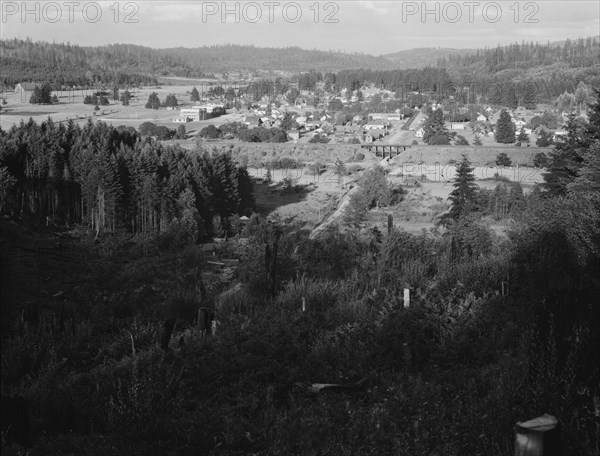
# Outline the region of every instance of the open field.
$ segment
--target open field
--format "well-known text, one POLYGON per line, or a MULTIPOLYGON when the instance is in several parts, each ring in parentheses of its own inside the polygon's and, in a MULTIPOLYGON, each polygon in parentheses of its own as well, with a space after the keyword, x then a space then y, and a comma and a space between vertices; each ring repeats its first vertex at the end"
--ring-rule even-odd
MULTIPOLYGON (((27 92, 23 94, 8 92, 4 92, 7 102, 0 113, 0 124, 3 129, 8 129, 12 125, 27 120, 31 117, 40 123, 50 114, 55 122, 65 121, 72 119, 79 123, 84 123, 89 118, 101 120, 116 126, 123 125, 137 127, 144 122, 149 121, 175 129, 179 124, 173 124, 173 118, 178 117, 180 108, 197 104, 190 101, 190 95, 194 84, 184 85, 154 86, 128 89, 132 95, 129 106, 122 106, 121 102, 112 101, 112 91, 107 97, 110 104, 106 106, 100 106, 100 111, 95 112, 93 105, 83 104, 84 96, 93 94, 94 90, 78 90, 71 93, 64 91, 53 92, 58 96, 59 103, 51 105, 36 105, 28 103, 32 92, 27 92), (170 94, 174 94, 178 98, 179 105, 176 109, 170 110, 163 108, 157 110, 145 109, 145 105, 151 92, 156 92, 162 101, 170 94)), ((211 123, 219 125, 231 121, 243 119, 243 114, 236 115, 230 114, 219 118, 198 122, 185 123, 187 131, 198 130, 211 123)))

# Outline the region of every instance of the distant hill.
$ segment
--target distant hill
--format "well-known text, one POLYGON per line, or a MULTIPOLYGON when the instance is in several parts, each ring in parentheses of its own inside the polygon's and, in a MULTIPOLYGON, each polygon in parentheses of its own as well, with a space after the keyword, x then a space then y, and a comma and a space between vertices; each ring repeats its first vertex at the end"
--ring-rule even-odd
POLYGON ((464 56, 476 54, 478 50, 474 49, 435 48, 416 48, 383 55, 380 57, 384 58, 394 64, 395 68, 401 69, 418 68, 424 68, 430 66, 437 66, 438 61, 442 58, 452 55, 464 56))
POLYGON ((273 70, 300 72, 312 70, 323 72, 362 68, 369 68, 379 70, 393 69, 398 68, 394 63, 383 57, 376 57, 368 54, 315 50, 306 50, 298 47, 276 48, 267 48, 244 45, 229 44, 194 48, 175 48, 160 50, 182 59, 195 68, 201 71, 211 72, 273 70))
POLYGON ((355 78, 348 84, 355 85, 363 81, 371 81, 378 84, 384 81, 391 86, 398 86, 400 80, 422 78, 421 70, 428 67, 446 71, 447 75, 437 75, 444 80, 448 75, 455 80, 481 81, 481 78, 509 80, 526 79, 534 80, 554 78, 552 93, 564 87, 568 89, 582 80, 590 84, 596 84, 600 70, 600 36, 550 43, 520 43, 483 49, 419 48, 376 56, 359 53, 302 49, 298 47, 276 48, 264 48, 247 45, 230 44, 189 48, 156 49, 130 44, 118 44, 90 47, 15 39, 0 40, 0 66, 2 70, 0 83, 9 86, 28 81, 47 81, 57 85, 86 85, 99 83, 127 85, 157 83, 158 79, 166 77, 205 78, 221 73, 249 72, 254 72, 256 76, 263 76, 267 73, 336 72, 352 72, 346 79, 355 78), (410 69, 418 72, 411 75, 402 72, 410 69))

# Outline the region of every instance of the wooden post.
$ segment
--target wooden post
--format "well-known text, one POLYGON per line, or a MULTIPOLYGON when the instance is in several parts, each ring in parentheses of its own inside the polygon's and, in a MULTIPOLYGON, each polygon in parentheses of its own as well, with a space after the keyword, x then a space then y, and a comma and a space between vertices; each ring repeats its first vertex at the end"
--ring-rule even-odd
POLYGON ((409 308, 410 306, 410 290, 407 288, 405 288, 404 291, 404 308, 409 308))
POLYGON ((387 231, 388 235, 390 235, 393 229, 393 216, 390 214, 388 214, 387 225, 387 231))
POLYGON ((518 422, 515 426, 515 456, 560 456, 562 453, 560 429, 560 424, 554 416, 547 414, 541 416, 525 422, 518 422))

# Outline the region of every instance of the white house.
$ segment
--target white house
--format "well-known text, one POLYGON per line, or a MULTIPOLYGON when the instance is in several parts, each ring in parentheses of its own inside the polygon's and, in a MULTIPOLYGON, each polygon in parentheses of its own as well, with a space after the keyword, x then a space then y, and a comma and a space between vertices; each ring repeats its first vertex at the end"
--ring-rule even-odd
POLYGON ((382 120, 372 120, 365 124, 363 128, 366 130, 382 129, 386 128, 388 124, 386 121, 382 120))
POLYGON ((526 123, 526 122, 522 120, 517 120, 515 123, 515 125, 519 131, 524 125, 525 127, 526 123))
POLYGON ((482 114, 479 114, 476 119, 477 121, 486 122, 488 120, 487 117, 482 114))
POLYGON ((29 82, 24 82, 16 85, 14 91, 15 93, 32 92, 38 84, 29 82))
POLYGON ((401 120, 401 116, 399 112, 394 112, 396 113, 371 113, 369 114, 369 118, 375 120, 396 121, 397 121, 401 120))
POLYGON ((463 123, 453 123, 455 122, 451 123, 451 130, 464 130, 465 128, 465 124, 463 123))

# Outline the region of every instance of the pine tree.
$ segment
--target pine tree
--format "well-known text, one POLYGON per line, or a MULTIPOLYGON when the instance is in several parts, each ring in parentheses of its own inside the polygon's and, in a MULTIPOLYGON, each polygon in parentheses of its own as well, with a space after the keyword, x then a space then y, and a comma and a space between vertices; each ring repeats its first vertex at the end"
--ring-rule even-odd
POLYGON ((537 108, 536 99, 536 88, 533 84, 529 83, 530 84, 526 84, 523 90, 523 95, 522 104, 526 109, 533 110, 537 108))
POLYGON ((517 135, 517 140, 522 143, 530 141, 529 140, 529 138, 527 134, 526 133, 524 128, 521 128, 521 129, 518 136, 517 135))
POLYGON ((448 199, 451 201, 451 207, 449 212, 442 217, 440 223, 446 225, 452 220, 457 220, 461 217, 469 214, 474 210, 479 188, 475 182, 474 170, 471 166, 468 156, 463 154, 461 162, 456 166, 456 175, 453 185, 454 189, 450 194, 448 199))
POLYGON ((130 92, 127 89, 121 96, 120 100, 121 100, 123 106, 128 106, 131 96, 130 92))
POLYGON ((565 128, 567 132, 566 138, 556 143, 555 149, 551 151, 547 168, 547 172, 543 176, 545 181, 542 185, 545 190, 552 195, 565 195, 568 185, 578 176, 585 153, 589 147, 590 143, 586 134, 587 126, 581 122, 576 118, 575 114, 571 113, 568 118, 565 128))
MULTIPOLYGON (((424 124, 424 130, 423 141, 428 144, 429 144, 434 137, 438 137, 447 136, 448 133, 445 127, 443 113, 442 109, 437 109, 430 114, 424 124)), ((438 138, 435 142, 439 144, 441 142, 438 138)), ((448 144, 449 142, 445 143, 448 144)))
POLYGON ((515 142, 515 127, 511 119, 510 114, 506 110, 502 110, 499 118, 496 124, 495 138, 496 142, 506 144, 511 144, 515 142))
POLYGON ((158 110, 161 104, 161 103, 157 93, 153 92, 154 93, 151 93, 145 106, 148 109, 153 109, 158 110))
POLYGON ((191 92, 191 96, 190 100, 193 102, 199 101, 200 99, 199 93, 196 87, 193 87, 192 91, 191 92))

